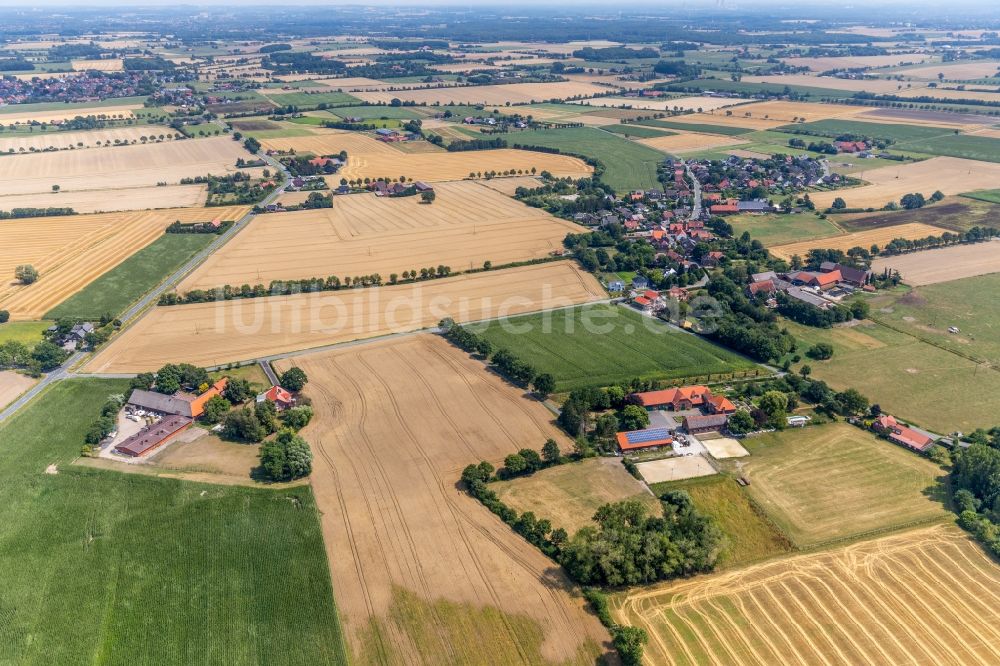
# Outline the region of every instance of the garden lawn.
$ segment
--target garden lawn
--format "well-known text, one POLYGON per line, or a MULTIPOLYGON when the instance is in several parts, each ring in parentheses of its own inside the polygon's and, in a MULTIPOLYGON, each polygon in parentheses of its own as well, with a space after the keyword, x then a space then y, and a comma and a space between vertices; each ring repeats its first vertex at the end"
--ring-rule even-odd
POLYGON ((635 379, 656 379, 705 378, 709 374, 740 372, 757 367, 754 363, 692 334, 676 331, 664 323, 621 306, 601 304, 512 318, 499 322, 490 322, 481 334, 497 347, 511 350, 522 360, 533 365, 538 372, 552 374, 556 380, 557 391, 562 392, 585 386, 606 386, 635 379))
POLYGON ((555 148, 565 153, 579 154, 601 161, 607 168, 601 179, 619 192, 658 187, 656 168, 666 158, 665 154, 646 146, 593 127, 543 130, 530 130, 503 135, 512 148, 515 144, 555 148))
POLYGON ((218 237, 213 234, 165 234, 158 239, 103 275, 47 313, 46 318, 53 319, 64 317, 87 319, 96 319, 105 314, 118 315, 218 237))
POLYGON ((308 486, 280 490, 208 485, 73 466, 87 428, 108 396, 128 389, 125 381, 88 379, 61 381, 0 427, 0 565, 5 573, 0 606, 0 662, 23 664, 170 664, 215 663, 238 664, 342 664, 346 661, 314 499, 308 486), (48 465, 58 465, 58 474, 46 474, 48 465))

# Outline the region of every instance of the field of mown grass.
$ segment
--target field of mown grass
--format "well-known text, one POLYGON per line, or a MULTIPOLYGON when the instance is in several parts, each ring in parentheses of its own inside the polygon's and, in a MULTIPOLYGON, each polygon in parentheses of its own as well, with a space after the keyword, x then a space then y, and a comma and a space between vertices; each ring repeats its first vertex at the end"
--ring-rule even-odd
POLYGON ((982 136, 945 134, 937 137, 919 139, 898 143, 892 148, 933 155, 945 156, 990 162, 1000 162, 1000 139, 982 136))
POLYGON ((89 319, 99 318, 104 314, 118 315, 210 243, 217 236, 210 234, 164 234, 164 235, 91 283, 81 291, 68 298, 46 314, 46 318, 55 319, 62 317, 89 319))
POLYGON ((600 160, 607 168, 601 179, 620 193, 635 189, 646 189, 658 186, 655 167, 666 158, 665 154, 643 145, 592 127, 548 130, 530 130, 504 135, 510 147, 515 144, 541 146, 558 149, 564 152, 584 155, 600 160))
POLYGON ((109 394, 126 390, 127 381, 86 379, 61 381, 0 427, 0 566, 5 573, 0 605, 0 661, 6 663, 67 664, 71 663, 166 664, 216 663, 237 664, 344 664, 346 660, 314 498, 308 486, 278 491, 200 484, 72 466, 88 426, 109 394), (44 473, 51 464, 58 464, 58 474, 44 473))
POLYGON ((26 321, 10 322, 0 324, 0 343, 11 341, 21 342, 31 347, 41 340, 44 332, 53 323, 47 319, 42 321, 26 321))
POLYGON ((963 197, 995 204, 1000 204, 1000 189, 993 189, 989 190, 980 190, 962 194, 961 196, 963 197))
POLYGON ((599 129, 627 137, 647 138, 676 135, 676 132, 657 129, 634 124, 612 124, 614 125, 601 126, 599 129))
POLYGON ((736 136, 749 133, 755 130, 743 127, 698 123, 693 123, 674 121, 663 119, 650 119, 646 120, 636 121, 636 124, 647 126, 683 130, 694 132, 732 136, 736 136))
POLYGON ((778 245, 807 240, 825 238, 840 234, 841 230, 828 219, 821 219, 811 212, 806 213, 754 215, 745 214, 726 217, 726 221, 732 225, 736 235, 741 235, 744 231, 749 232, 752 238, 760 241, 766 246, 778 245))
POLYGON ((276 104, 283 106, 291 105, 299 107, 314 107, 322 103, 333 106, 357 104, 360 100, 353 96, 346 93, 336 92, 310 93, 300 92, 268 95, 268 98, 276 104))
POLYGON ((945 472, 927 459, 846 423, 833 423, 801 429, 793 429, 747 438, 742 443, 752 455, 744 461, 743 472, 750 480, 749 493, 798 547, 816 545, 921 522, 944 518, 948 515, 938 495, 943 492, 938 483, 945 472))
POLYGON ((551 373, 555 377, 558 391, 566 391, 585 386, 606 386, 635 378, 668 380, 747 370, 756 367, 752 362, 691 334, 679 332, 658 321, 621 306, 603 304, 512 318, 503 323, 491 322, 482 334, 496 346, 511 350, 539 371, 551 373), (515 332, 520 328, 531 328, 527 333, 515 332), (593 332, 587 332, 587 322, 591 323, 593 332))
POLYGON ((728 569, 788 552, 793 549, 792 543, 753 501, 744 489, 739 486, 733 477, 725 475, 714 475, 681 481, 654 484, 649 487, 658 495, 668 490, 683 490, 690 495, 695 506, 700 512, 713 518, 728 539, 720 554, 716 569, 728 569))
POLYGON ((903 142, 918 140, 931 139, 942 136, 955 136, 955 131, 949 128, 915 125, 875 123, 860 121, 836 119, 827 119, 804 123, 799 123, 782 126, 775 129, 792 133, 796 131, 808 132, 812 135, 833 138, 845 134, 865 136, 903 142))
POLYGON ((330 111, 331 115, 335 115, 340 118, 351 117, 357 117, 365 120, 372 119, 386 119, 407 120, 420 118, 424 115, 406 107, 395 107, 388 105, 358 105, 356 106, 338 106, 335 111, 330 111))

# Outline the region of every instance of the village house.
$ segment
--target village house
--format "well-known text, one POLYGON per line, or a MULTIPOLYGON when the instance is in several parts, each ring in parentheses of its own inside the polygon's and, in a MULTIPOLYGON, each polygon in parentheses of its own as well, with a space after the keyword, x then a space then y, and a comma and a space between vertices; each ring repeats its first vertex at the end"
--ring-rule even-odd
POLYGON ((256 396, 256 403, 261 403, 267 401, 272 402, 279 411, 293 407, 295 403, 295 400, 291 393, 280 386, 275 385, 266 391, 256 396))

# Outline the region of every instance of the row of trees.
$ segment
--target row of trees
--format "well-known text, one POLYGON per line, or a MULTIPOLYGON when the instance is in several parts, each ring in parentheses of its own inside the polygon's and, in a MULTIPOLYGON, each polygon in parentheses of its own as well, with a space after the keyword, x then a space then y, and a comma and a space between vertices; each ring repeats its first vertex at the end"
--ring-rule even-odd
POLYGON ((444 319, 439 324, 445 338, 465 351, 476 354, 490 362, 492 368, 509 381, 520 387, 530 387, 541 397, 545 397, 555 390, 555 381, 552 375, 547 373, 538 373, 534 367, 518 358, 513 352, 505 349, 495 349, 490 341, 449 319, 444 319))

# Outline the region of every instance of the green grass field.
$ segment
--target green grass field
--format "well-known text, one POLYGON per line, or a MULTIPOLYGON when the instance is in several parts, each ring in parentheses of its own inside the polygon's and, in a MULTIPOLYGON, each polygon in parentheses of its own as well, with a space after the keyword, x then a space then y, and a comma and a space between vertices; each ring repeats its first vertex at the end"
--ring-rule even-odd
POLYGON ((675 132, 657 129, 634 124, 614 124, 599 127, 599 129, 609 132, 627 137, 642 138, 648 138, 675 135, 675 132))
POLYGON ((495 345, 512 350, 523 360, 534 365, 538 371, 551 373, 556 378, 557 390, 566 391, 585 386, 605 386, 634 379, 673 379, 739 371, 755 367, 752 362, 693 335, 671 329, 663 323, 621 306, 603 304, 507 319, 505 324, 493 321, 482 334, 495 345), (518 328, 530 328, 529 332, 514 332, 518 328))
POLYGON ((818 87, 769 83, 735 82, 730 80, 718 79, 703 79, 673 84, 664 85, 664 89, 672 91, 693 89, 703 91, 709 90, 714 91, 733 92, 750 95, 761 93, 782 94, 789 90, 798 94, 817 99, 842 99, 852 97, 852 92, 818 87))
POLYGON ((840 229, 828 219, 821 219, 811 212, 802 213, 755 215, 731 215, 725 220, 733 226, 735 234, 739 235, 746 231, 755 239, 761 241, 765 246, 769 246, 818 238, 824 238, 840 234, 840 229))
POLYGON ((808 132, 812 135, 832 138, 846 134, 865 136, 903 142, 928 139, 943 136, 954 136, 954 131, 948 128, 914 125, 878 123, 835 119, 827 119, 818 121, 787 125, 777 128, 780 131, 786 130, 792 133, 796 130, 808 132))
POLYGON ((990 190, 980 190, 962 194, 961 196, 963 197, 995 204, 1000 204, 1000 189, 994 189, 990 190))
POLYGON ((650 487, 657 495, 667 490, 676 489, 687 491, 699 511, 715 519, 727 538, 727 543, 720 554, 717 567, 721 569, 739 566, 789 552, 793 549, 792 543, 754 502, 745 489, 741 488, 732 477, 725 475, 715 475, 681 481, 654 484, 650 487))
POLYGON ((220 663, 235 664, 342 664, 346 662, 316 507, 309 486, 277 490, 208 485, 73 466, 86 430, 108 394, 124 391, 127 381, 90 379, 61 381, 0 428, 0 564, 5 572, 0 607, 0 662, 15 664, 67 664, 71 663, 160 664, 220 663), (45 474, 46 467, 57 464, 58 474, 45 474))
POLYGON ((347 117, 357 117, 365 120, 372 119, 387 119, 406 120, 422 118, 424 116, 406 107, 395 107, 388 105, 361 105, 359 106, 338 106, 334 114, 332 111, 331 114, 342 118, 347 117))
POLYGON ((697 132, 730 136, 737 136, 753 132, 754 130, 748 128, 700 123, 691 123, 674 121, 662 119, 651 119, 636 122, 644 126, 659 127, 697 132))
POLYGON ((33 321, 9 322, 0 324, 0 343, 11 341, 15 341, 23 343, 31 347, 38 342, 42 340, 42 334, 53 323, 49 320, 33 321))
POLYGON ((581 154, 598 159, 607 167, 602 180, 619 192, 625 192, 636 189, 647 189, 657 186, 656 166, 667 158, 665 154, 643 145, 592 127, 548 130, 529 130, 505 135, 509 145, 517 144, 542 146, 559 149, 564 152, 581 154))
POLYGON ((211 234, 165 234, 158 239, 94 281, 81 291, 73 295, 46 314, 46 318, 53 319, 64 317, 94 319, 106 313, 116 316, 154 287, 217 237, 211 234))
POLYGON ((333 106, 348 105, 357 104, 360 100, 353 96, 346 93, 337 92, 321 93, 313 93, 298 92, 294 93, 290 93, 271 95, 267 97, 276 104, 283 106, 291 105, 299 107, 309 108, 313 108, 322 103, 333 106))
POLYGON ((992 162, 1000 162, 1000 139, 980 136, 947 134, 938 137, 914 140, 900 143, 893 147, 899 149, 932 155, 945 156, 992 162))
POLYGON ((752 455, 743 461, 743 472, 750 479, 749 493, 798 547, 811 546, 947 517, 948 513, 940 500, 938 480, 945 473, 929 460, 846 423, 833 423, 827 425, 781 431, 748 438, 742 442, 752 455))
MULTIPOLYGON (((816 342, 824 341, 834 345, 834 356, 826 361, 803 360, 811 366, 814 377, 825 381, 837 390, 856 388, 889 413, 939 433, 946 434, 959 430, 967 432, 979 427, 988 428, 998 424, 997 416, 1000 392, 1000 373, 906 334, 875 324, 847 328, 819 329, 801 326, 789 321, 781 321, 799 341, 799 354, 816 342), (948 399, 944 396, 961 396, 970 388, 975 387, 978 400, 948 399)), ((875 310, 873 316, 882 316, 875 310)))

